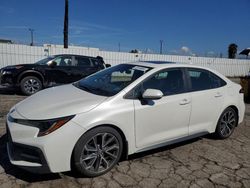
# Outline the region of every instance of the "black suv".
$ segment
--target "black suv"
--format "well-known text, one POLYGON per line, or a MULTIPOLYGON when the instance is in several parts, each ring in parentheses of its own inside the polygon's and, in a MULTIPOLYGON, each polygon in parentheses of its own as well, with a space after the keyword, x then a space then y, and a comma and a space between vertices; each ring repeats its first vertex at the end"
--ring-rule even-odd
POLYGON ((4 67, 5 68, 0 69, 0 85, 8 87, 20 88, 23 94, 27 95, 31 95, 37 92, 43 88, 62 84, 71 83, 87 76, 98 71, 110 66, 109 64, 105 64, 102 57, 99 56, 95 57, 84 56, 67 54, 57 55, 46 58, 39 61, 33 64, 22 64, 4 67))

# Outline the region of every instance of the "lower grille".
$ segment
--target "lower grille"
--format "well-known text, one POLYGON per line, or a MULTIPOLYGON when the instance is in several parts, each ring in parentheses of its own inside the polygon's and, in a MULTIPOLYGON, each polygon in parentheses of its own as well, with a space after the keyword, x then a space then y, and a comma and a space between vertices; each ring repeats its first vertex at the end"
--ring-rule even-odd
POLYGON ((11 134, 8 127, 7 122, 6 125, 6 130, 8 142, 9 149, 9 153, 12 159, 18 161, 22 160, 25 161, 42 164, 45 164, 46 162, 42 152, 39 148, 34 147, 17 143, 14 143, 12 140, 11 134))

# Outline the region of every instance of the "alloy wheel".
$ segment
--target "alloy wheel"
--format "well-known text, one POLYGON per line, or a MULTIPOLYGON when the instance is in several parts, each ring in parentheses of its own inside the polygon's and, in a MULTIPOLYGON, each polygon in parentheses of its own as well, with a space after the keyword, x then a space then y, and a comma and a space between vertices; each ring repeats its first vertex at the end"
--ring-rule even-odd
POLYGON ((81 164, 85 169, 86 170, 90 172, 98 173, 102 172, 106 170, 114 164, 119 156, 119 151, 120 149, 118 140, 113 134, 104 132, 106 133, 99 133, 95 135, 90 139, 88 140, 84 146, 81 154, 80 161, 81 164))
POLYGON ((27 80, 26 80, 24 84, 24 88, 26 92, 31 94, 35 93, 40 90, 41 87, 40 84, 36 79, 31 78, 27 80))
POLYGON ((232 132, 236 124, 237 120, 237 119, 234 112, 230 110, 228 111, 226 111, 223 115, 220 122, 220 132, 223 137, 228 137, 232 132))

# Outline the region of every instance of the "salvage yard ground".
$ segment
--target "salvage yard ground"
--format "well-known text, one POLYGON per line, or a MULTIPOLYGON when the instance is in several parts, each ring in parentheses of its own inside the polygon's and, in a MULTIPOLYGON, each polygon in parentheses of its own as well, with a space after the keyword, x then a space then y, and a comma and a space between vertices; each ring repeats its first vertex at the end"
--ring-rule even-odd
POLYGON ((140 187, 144 188, 149 187, 178 187, 182 188, 187 187, 243 187, 250 188, 250 104, 246 104, 246 110, 244 122, 238 127, 230 138, 225 140, 217 140, 207 136, 199 138, 151 151, 138 154, 130 157, 128 161, 121 162, 107 174, 93 179, 78 177, 69 172, 56 174, 42 175, 38 175, 29 173, 11 165, 8 160, 6 148, 5 123, 6 114, 13 105, 25 98, 24 96, 5 94, 0 94, 0 188, 21 187, 61 187, 59 188, 69 187, 140 187))

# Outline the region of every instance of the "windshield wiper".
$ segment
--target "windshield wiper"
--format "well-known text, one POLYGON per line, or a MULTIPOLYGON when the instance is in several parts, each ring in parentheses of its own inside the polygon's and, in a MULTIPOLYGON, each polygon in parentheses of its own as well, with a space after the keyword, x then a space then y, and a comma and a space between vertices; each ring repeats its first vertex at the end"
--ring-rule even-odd
POLYGON ((85 91, 93 93, 93 90, 88 87, 83 85, 79 85, 79 88, 85 90, 85 91))
POLYGON ((92 91, 93 90, 88 87, 84 85, 80 85, 79 83, 73 83, 74 86, 85 91, 93 93, 92 91))
POLYGON ((100 88, 93 88, 94 93, 98 95, 98 94, 101 95, 108 96, 112 96, 112 94, 108 91, 104 90, 100 88))
POLYGON ((94 88, 88 87, 84 85, 80 85, 79 83, 73 83, 74 86, 85 91, 96 94, 97 95, 111 96, 113 95, 109 92, 100 88, 94 88))

